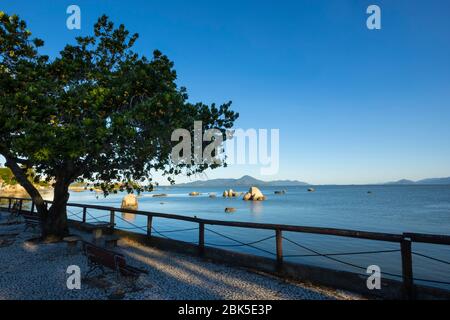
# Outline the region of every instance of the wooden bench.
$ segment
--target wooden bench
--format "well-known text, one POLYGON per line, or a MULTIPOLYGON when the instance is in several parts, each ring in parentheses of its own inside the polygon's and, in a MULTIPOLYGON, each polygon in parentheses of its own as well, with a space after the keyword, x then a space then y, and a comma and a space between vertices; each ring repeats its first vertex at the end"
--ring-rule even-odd
POLYGON ((114 271, 123 276, 136 278, 143 273, 147 273, 147 271, 143 270, 127 265, 125 258, 122 254, 117 253, 113 251, 102 248, 88 242, 84 242, 84 253, 88 260, 88 265, 90 269, 88 270, 87 275, 99 268, 103 273, 105 272, 104 267, 108 268, 114 271))
POLYGON ((21 215, 24 219, 25 223, 25 227, 24 231, 25 231, 29 228, 33 228, 34 229, 41 226, 41 217, 39 216, 40 215, 23 212, 22 211, 21 215))

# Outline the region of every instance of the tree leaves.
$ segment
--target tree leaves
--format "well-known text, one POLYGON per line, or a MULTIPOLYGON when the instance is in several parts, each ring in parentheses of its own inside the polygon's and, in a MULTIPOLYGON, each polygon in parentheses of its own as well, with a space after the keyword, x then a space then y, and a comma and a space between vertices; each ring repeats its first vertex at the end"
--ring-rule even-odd
POLYGON ((117 27, 105 16, 100 17, 94 27, 93 36, 77 37, 75 45, 66 45, 57 58, 51 61, 45 56, 38 54, 38 48, 44 44, 40 39, 30 39, 31 34, 26 28, 26 23, 19 18, 2 13, 0 17, 0 74, 11 76, 0 77, 0 151, 29 160, 38 175, 51 178, 57 181, 63 179, 69 183, 76 180, 89 182, 102 189, 105 194, 121 189, 129 192, 150 189, 153 183, 152 174, 157 170, 168 176, 168 181, 173 182, 176 175, 183 173, 190 175, 218 166, 205 164, 174 164, 171 160, 172 143, 171 132, 177 128, 193 129, 194 120, 203 120, 204 129, 215 128, 224 131, 232 126, 239 115, 231 110, 231 102, 219 106, 188 102, 187 90, 183 87, 179 88, 176 83, 177 76, 172 60, 156 49, 150 59, 131 51, 139 35, 130 33, 122 24, 117 27))

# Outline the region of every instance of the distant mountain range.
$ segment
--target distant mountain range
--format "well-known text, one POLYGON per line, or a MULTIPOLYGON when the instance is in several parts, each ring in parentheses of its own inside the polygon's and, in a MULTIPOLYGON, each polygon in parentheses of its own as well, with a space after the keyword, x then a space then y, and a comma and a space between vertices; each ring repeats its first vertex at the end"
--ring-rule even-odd
POLYGON ((175 186, 184 187, 221 187, 228 188, 257 186, 305 186, 309 184, 304 182, 293 180, 285 180, 265 181, 259 180, 250 176, 246 175, 238 179, 216 179, 197 181, 192 182, 188 183, 178 184, 175 186))
POLYGON ((415 181, 404 179, 397 181, 384 183, 387 185, 450 185, 450 177, 446 177, 448 178, 432 178, 415 181))
MULTIPOLYGON (((294 180, 281 180, 267 181, 259 180, 248 175, 246 175, 238 179, 219 179, 201 180, 188 183, 177 184, 175 187, 221 187, 225 188, 248 187, 252 186, 263 187, 272 186, 276 187, 291 186, 307 186, 311 184, 305 182, 294 180)), ((432 178, 415 181, 404 179, 397 181, 382 183, 382 185, 450 185, 450 177, 445 178, 432 178)))

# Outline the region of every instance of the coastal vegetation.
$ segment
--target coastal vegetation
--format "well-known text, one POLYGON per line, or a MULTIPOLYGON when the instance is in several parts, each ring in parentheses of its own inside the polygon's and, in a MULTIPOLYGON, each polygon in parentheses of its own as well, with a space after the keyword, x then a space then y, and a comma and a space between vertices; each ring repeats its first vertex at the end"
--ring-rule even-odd
POLYGON ((94 27, 92 35, 77 37, 75 43, 66 45, 55 59, 39 53, 45 41, 33 37, 25 22, 17 16, 0 13, 0 145, 0 152, 17 181, 33 199, 36 208, 42 219, 42 237, 58 239, 68 234, 66 207, 69 197, 69 186, 75 182, 88 183, 106 196, 118 188, 129 193, 151 190, 155 184, 151 177, 158 170, 173 184, 176 176, 182 173, 188 176, 218 167, 223 164, 208 164, 174 163, 171 158, 172 147, 171 134, 177 128, 192 130, 195 120, 202 120, 203 129, 217 129, 223 132, 232 127, 238 116, 231 108, 231 101, 220 105, 189 102, 187 90, 176 83, 177 76, 173 61, 156 49, 150 58, 138 54, 132 50, 139 34, 132 34, 122 25, 117 27, 105 16, 100 17, 94 27), (40 191, 33 181, 44 181, 54 188, 54 202, 47 209, 40 191), (27 173, 31 168, 36 174, 31 182, 27 173))
MULTIPOLYGON (((16 195, 18 196, 26 194, 26 192, 23 188, 18 182, 11 170, 8 168, 0 167, 0 190, 5 193, 16 195)), ((31 167, 26 171, 26 175, 29 182, 33 184, 33 186, 41 190, 50 190, 51 188, 50 183, 37 179, 35 171, 31 167)))
POLYGON ((13 185, 17 184, 17 182, 12 172, 9 168, 0 168, 0 184, 9 185, 13 185))

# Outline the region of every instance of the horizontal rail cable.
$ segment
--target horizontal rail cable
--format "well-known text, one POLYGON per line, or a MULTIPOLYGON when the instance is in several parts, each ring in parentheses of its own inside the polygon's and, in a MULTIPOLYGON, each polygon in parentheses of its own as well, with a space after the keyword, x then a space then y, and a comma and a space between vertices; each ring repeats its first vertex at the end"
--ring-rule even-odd
POLYGON ((443 260, 436 258, 420 253, 416 252, 412 252, 412 254, 418 256, 431 260, 445 264, 450 265, 450 262, 448 261, 443 260))
POLYGON ((161 232, 161 230, 158 232, 164 233, 162 234, 171 233, 184 232, 198 230, 198 227, 193 227, 195 228, 178 229, 170 230, 162 230, 161 232))
MULTIPOLYGON (((358 269, 363 270, 367 270, 367 268, 362 266, 357 265, 352 263, 340 260, 341 259, 334 258, 328 255, 325 255, 315 250, 309 248, 296 242, 285 237, 283 237, 283 239, 303 249, 313 253, 316 255, 314 256, 320 256, 339 263, 358 269)), ((402 275, 391 273, 386 272, 382 272, 382 273, 390 276, 402 278, 402 275)), ((363 275, 367 276, 367 273, 363 275)))
POLYGON ((67 210, 69 214, 68 216, 67 214, 67 218, 70 218, 75 217, 80 218, 80 217, 83 212, 83 211, 78 212, 74 212, 70 210, 67 210))
MULTIPOLYGON (((272 236, 258 240, 254 242, 248 243, 246 243, 225 235, 216 231, 206 228, 204 229, 206 230, 220 236, 235 242, 239 243, 239 245, 234 245, 237 247, 247 246, 263 252, 267 253, 271 255, 276 256, 276 254, 267 250, 255 246, 253 245, 267 240, 275 237, 276 236, 272 236)), ((232 245, 204 243, 206 245, 221 247, 229 247, 232 245)))
POLYGON ((98 222, 105 222, 100 220, 100 219, 108 217, 109 219, 110 215, 110 214, 103 215, 98 217, 96 217, 87 211, 86 210, 87 215, 91 218, 98 222))
MULTIPOLYGON (((159 231, 152 226, 151 230, 164 238, 171 240, 180 241, 167 236, 163 233, 167 233, 182 232, 192 230, 198 230, 198 228, 183 229, 175 230, 163 231, 159 231)), ((127 230, 141 230, 145 232, 148 232, 147 227, 139 226, 119 216, 116 217, 123 221, 132 226, 127 230)), ((196 244, 197 243, 186 241, 182 241, 184 242, 192 244, 196 244)), ((123 227, 119 227, 119 229, 126 229, 128 228, 123 227)))
POLYGON ((302 257, 313 257, 320 256, 324 257, 333 256, 338 256, 359 255, 373 254, 390 253, 398 252, 402 251, 398 249, 394 249, 392 250, 388 250, 368 251, 352 252, 336 253, 316 254, 295 255, 284 255, 283 257, 287 258, 302 257))

